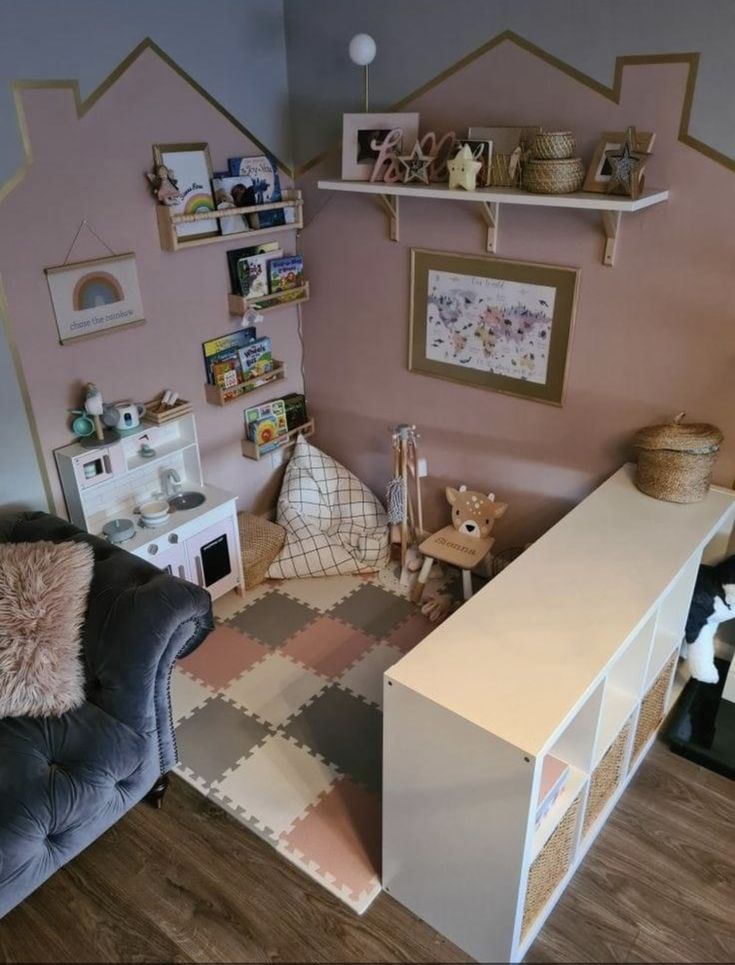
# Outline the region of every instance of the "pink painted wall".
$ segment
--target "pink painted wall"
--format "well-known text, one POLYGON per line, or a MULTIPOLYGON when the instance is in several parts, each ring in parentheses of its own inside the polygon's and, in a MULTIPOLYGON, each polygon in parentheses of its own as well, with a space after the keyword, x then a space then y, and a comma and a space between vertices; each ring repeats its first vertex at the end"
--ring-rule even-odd
POLYGON ((735 241, 732 231, 734 175, 676 140, 687 69, 676 64, 626 68, 620 107, 508 42, 462 70, 406 108, 421 111, 421 130, 464 131, 469 124, 541 123, 547 130, 574 129, 582 155, 589 158, 600 131, 624 129, 629 123, 657 132, 656 152, 648 167, 647 184, 671 188, 671 202, 625 218, 615 268, 601 265, 602 234, 598 216, 585 212, 506 207, 501 212, 499 257, 582 268, 565 403, 561 409, 407 372, 410 247, 481 254, 485 229, 473 205, 401 199, 401 244, 388 241, 386 220, 376 200, 356 195, 333 195, 315 189, 316 178, 339 176, 339 159, 335 156, 302 179, 308 214, 303 246, 316 294, 305 310, 305 352, 308 393, 319 424, 319 443, 361 475, 377 491, 383 491, 389 474, 390 426, 401 420, 418 424, 429 463, 428 517, 436 526, 447 518, 443 487, 448 483, 495 490, 511 507, 497 528, 498 546, 535 537, 628 457, 633 430, 686 409, 691 418, 718 423, 727 436, 716 471, 717 481, 730 486, 735 475, 735 411, 732 380, 735 309, 735 241))
MULTIPOLYGON (((23 94, 34 158, 29 174, 1 205, 0 271, 58 510, 64 507, 51 450, 72 441, 66 410, 80 403, 79 385, 87 380, 97 383, 107 400, 129 398, 142 402, 171 387, 194 403, 206 480, 240 495, 240 508, 263 509, 273 504, 279 476, 268 459, 256 464, 240 455, 244 403, 219 408, 205 403, 201 341, 234 330, 238 322, 227 311, 228 277, 225 250, 242 245, 241 239, 173 253, 161 251, 153 202, 142 174, 152 164, 151 147, 154 143, 208 141, 215 170, 225 168, 228 156, 261 152, 152 52, 145 52, 81 120, 77 118, 72 95, 69 90, 30 90, 23 94), (43 268, 60 264, 83 217, 116 252, 135 251, 147 324, 64 346, 60 346, 43 268)), ((274 354, 287 362, 288 381, 278 383, 277 393, 302 390, 301 349, 294 306, 267 315, 260 332, 272 336, 274 354)), ((107 254, 89 233, 83 232, 70 260, 99 257, 107 254)), ((285 251, 293 252, 294 234, 278 234, 285 251)), ((251 398, 262 402, 276 393, 265 389, 251 398)))

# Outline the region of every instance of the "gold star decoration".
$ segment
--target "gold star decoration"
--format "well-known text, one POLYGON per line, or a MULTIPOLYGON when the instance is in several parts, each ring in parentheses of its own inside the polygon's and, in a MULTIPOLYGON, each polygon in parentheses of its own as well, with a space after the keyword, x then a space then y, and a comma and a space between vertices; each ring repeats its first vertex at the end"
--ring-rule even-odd
POLYGON ((449 189, 461 188, 471 191, 476 189, 477 175, 482 165, 480 161, 474 161, 472 150, 466 143, 455 157, 446 163, 449 174, 449 189))
POLYGON ((431 155, 427 155, 422 152, 421 145, 417 140, 412 150, 409 155, 397 157, 400 166, 403 170, 403 182, 407 184, 413 181, 420 181, 425 184, 429 184, 429 174, 428 170, 430 165, 434 159, 431 155))
POLYGON ((635 128, 631 126, 627 129, 625 141, 621 148, 613 151, 606 152, 606 158, 611 170, 610 177, 607 186, 607 193, 615 193, 628 195, 634 200, 638 198, 643 187, 645 165, 651 152, 637 149, 638 139, 635 128))

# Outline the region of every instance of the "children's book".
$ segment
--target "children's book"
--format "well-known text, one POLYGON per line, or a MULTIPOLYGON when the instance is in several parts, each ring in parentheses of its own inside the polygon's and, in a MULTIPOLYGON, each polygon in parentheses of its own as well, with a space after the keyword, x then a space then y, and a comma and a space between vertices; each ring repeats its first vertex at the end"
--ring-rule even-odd
POLYGON ((215 377, 214 366, 226 364, 226 368, 219 367, 216 372, 220 375, 229 369, 237 372, 239 382, 239 349, 255 340, 257 336, 255 327, 248 327, 226 335, 206 341, 202 345, 207 380, 208 384, 220 384, 215 377))
MULTIPOLYGON (((229 175, 236 178, 242 178, 252 192, 253 203, 257 205, 281 201, 282 195, 279 174, 275 159, 269 156, 255 156, 251 157, 236 157, 228 159, 229 175)), ((254 229, 260 229, 282 225, 287 223, 283 208, 247 215, 250 225, 254 229)))
POLYGON ((271 371, 273 367, 273 361, 271 351, 271 339, 266 336, 255 340, 239 350, 239 360, 243 379, 257 378, 271 371))
MULTIPOLYGON (((304 284, 303 271, 303 258, 297 255, 278 258, 273 258, 268 261, 267 267, 270 293, 286 292, 291 289, 300 287, 304 284)), ((287 300, 289 296, 285 296, 283 300, 287 300)))
MULTIPOLYGON (((241 178, 232 178, 228 174, 216 173, 212 179, 212 189, 217 209, 224 210, 231 208, 244 207, 254 203, 252 199, 252 191, 246 187, 241 178)), ((237 214, 219 219, 220 231, 222 235, 245 232, 251 230, 246 216, 237 214)))
POLYGON ((535 824, 539 826, 541 822, 565 788, 570 769, 568 764, 548 753, 543 762, 536 813, 535 824))
POLYGON ((231 287, 231 291, 235 294, 241 295, 244 293, 240 290, 237 266, 240 259, 262 254, 270 253, 270 257, 275 257, 280 253, 279 242, 267 242, 262 244, 241 248, 233 249, 227 252, 228 267, 231 287))
POLYGON ((247 438, 259 446, 261 453, 267 452, 279 447, 282 437, 287 435, 288 429, 283 399, 277 399, 259 406, 254 406, 245 410, 245 425, 247 438))
POLYGON ((250 301, 260 296, 268 295, 268 276, 267 263, 271 257, 280 256, 282 252, 279 248, 275 253, 253 255, 238 260, 237 267, 239 286, 242 295, 250 301))

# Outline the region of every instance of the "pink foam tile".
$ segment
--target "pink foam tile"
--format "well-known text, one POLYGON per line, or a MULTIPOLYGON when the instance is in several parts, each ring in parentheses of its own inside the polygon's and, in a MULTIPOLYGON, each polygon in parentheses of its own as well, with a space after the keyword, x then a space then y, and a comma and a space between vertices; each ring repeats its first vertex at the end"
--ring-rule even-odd
POLYGON ((325 677, 335 678, 370 649, 375 643, 374 639, 342 621, 326 615, 320 617, 292 636, 281 648, 281 652, 300 662, 325 677))
POLYGON ((408 652, 426 637, 437 626, 420 613, 416 612, 410 616, 394 629, 386 639, 389 644, 399 649, 404 654, 408 652))
POLYGON ((217 625, 196 651, 179 662, 178 666, 188 673, 219 691, 226 687, 228 683, 243 673, 268 654, 269 650, 258 643, 246 634, 222 625, 217 625))
POLYGON ((280 840, 286 851, 296 853, 302 861, 316 865, 320 874, 333 876, 337 887, 349 889, 354 901, 378 884, 380 876, 381 826, 381 811, 380 794, 366 790, 347 778, 341 778, 326 793, 291 830, 282 834, 280 840))

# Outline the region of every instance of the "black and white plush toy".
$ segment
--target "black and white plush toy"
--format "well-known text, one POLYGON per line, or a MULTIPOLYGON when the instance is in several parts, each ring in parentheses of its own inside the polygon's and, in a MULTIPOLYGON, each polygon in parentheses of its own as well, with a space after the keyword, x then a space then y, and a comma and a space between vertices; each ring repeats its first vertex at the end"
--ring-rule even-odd
POLYGON ((693 678, 704 683, 718 683, 719 675, 715 665, 714 636, 720 623, 735 618, 735 555, 714 566, 702 565, 699 569, 692 602, 685 629, 686 653, 689 669, 693 678))

